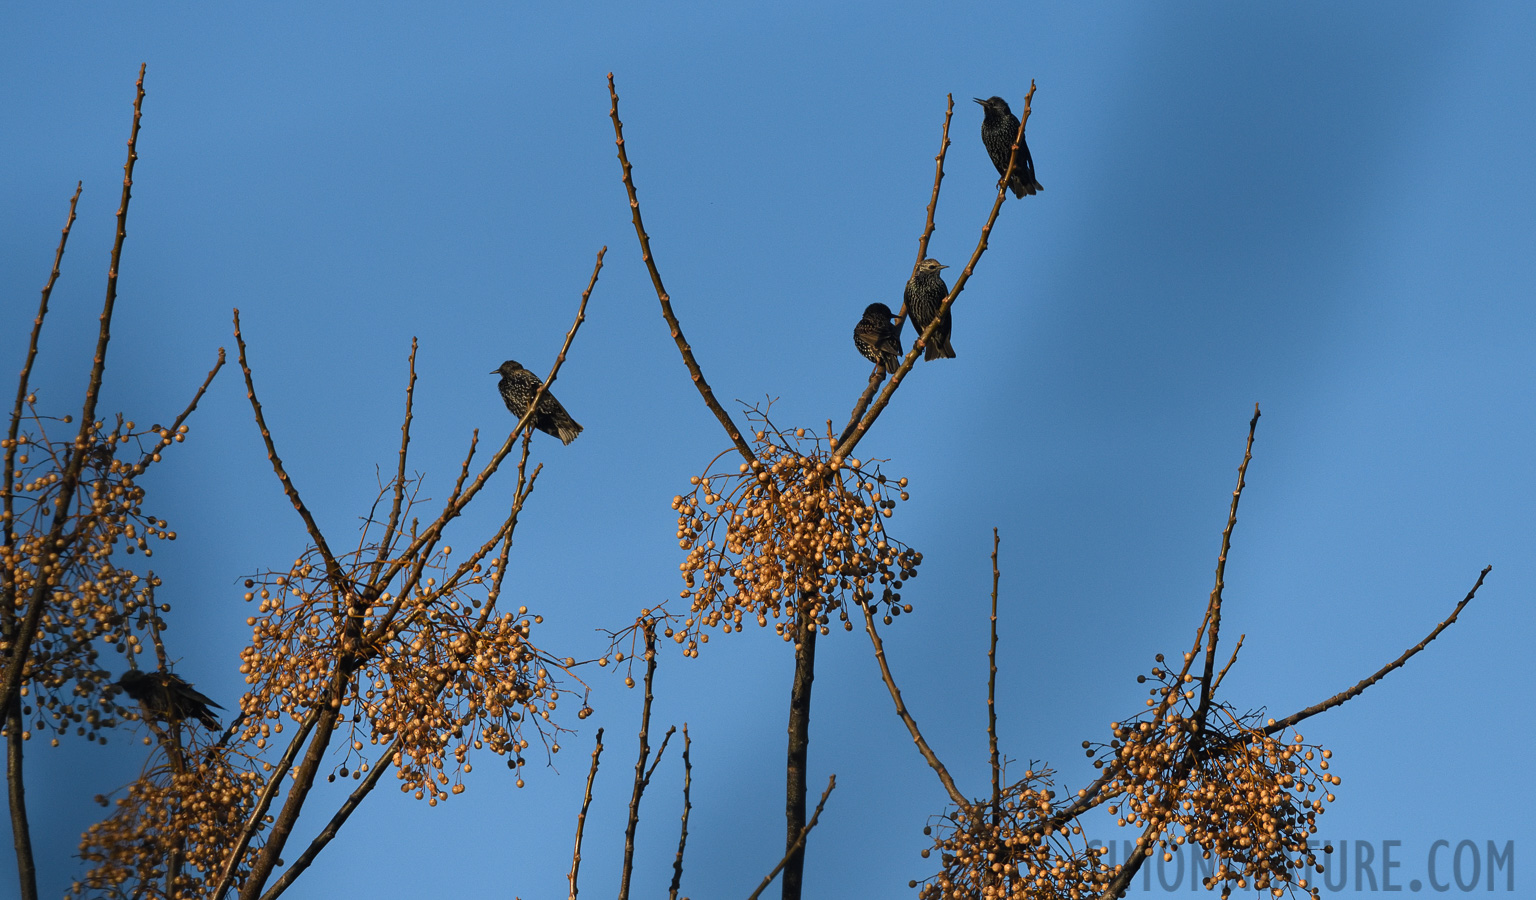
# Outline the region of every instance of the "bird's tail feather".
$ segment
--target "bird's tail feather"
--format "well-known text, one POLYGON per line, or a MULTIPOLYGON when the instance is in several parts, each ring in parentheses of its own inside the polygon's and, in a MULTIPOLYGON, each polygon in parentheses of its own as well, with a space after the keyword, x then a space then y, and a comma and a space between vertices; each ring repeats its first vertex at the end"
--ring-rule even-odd
POLYGON ((1043 186, 1026 176, 1022 177, 1016 175, 1012 184, 1010 185, 1016 198, 1022 198, 1027 195, 1033 195, 1043 190, 1043 186))
POLYGON ((924 360, 931 360, 945 358, 955 358, 956 354, 951 345, 948 338, 941 338, 936 336, 926 344, 924 360))
POLYGON ((582 431, 584 428, 568 417, 556 424, 557 435, 564 445, 569 445, 582 431))

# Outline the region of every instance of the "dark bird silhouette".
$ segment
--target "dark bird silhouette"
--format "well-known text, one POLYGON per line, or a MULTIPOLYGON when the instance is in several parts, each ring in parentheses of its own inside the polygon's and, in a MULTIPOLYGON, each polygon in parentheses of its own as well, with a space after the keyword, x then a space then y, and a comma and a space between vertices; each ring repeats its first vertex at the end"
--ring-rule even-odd
POLYGON ((1001 178, 1007 171, 1015 137, 1019 137, 1019 149, 1009 186, 1017 198, 1035 194, 1044 189, 1035 178, 1035 170, 1032 158, 1026 142, 1019 132, 1020 120, 1012 114, 1006 101, 1002 97, 994 96, 986 100, 972 98, 984 108, 984 119, 980 130, 985 147, 1001 178))
MULTIPOLYGON (((940 273, 945 266, 930 258, 922 261, 906 285, 904 297, 907 311, 919 336, 934 319, 949 291, 940 273)), ((950 343, 951 325, 950 311, 945 310, 939 325, 925 345, 924 359, 954 358, 956 354, 950 343)))
POLYGON ((148 673, 130 668, 116 683, 122 690, 139 703, 145 715, 166 722, 174 722, 196 719, 210 730, 217 731, 221 728, 219 720, 209 707, 223 709, 220 705, 195 689, 188 683, 173 673, 163 670, 148 673))
POLYGON ((871 303, 865 310, 862 319, 855 327, 853 334, 854 342, 860 354, 883 369, 887 373, 894 373, 899 367, 903 353, 898 328, 892 324, 893 314, 884 303, 871 303))
MULTIPOLYGON (((515 361, 508 360, 490 374, 501 374, 498 387, 508 410, 519 420, 526 414, 529 404, 542 383, 541 379, 515 361)), ((531 423, 535 428, 559 439, 565 444, 571 443, 583 430, 582 426, 575 422, 551 392, 546 391, 541 398, 531 423)))

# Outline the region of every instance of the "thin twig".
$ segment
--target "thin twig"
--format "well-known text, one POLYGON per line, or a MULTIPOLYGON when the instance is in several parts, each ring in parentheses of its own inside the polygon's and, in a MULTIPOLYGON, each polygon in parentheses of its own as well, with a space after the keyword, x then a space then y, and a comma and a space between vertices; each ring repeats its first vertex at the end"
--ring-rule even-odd
POLYGON ((823 792, 811 818, 801 830, 798 838, 779 862, 765 877, 756 890, 749 896, 747 900, 756 900, 785 866, 788 862, 791 856, 802 848, 808 835, 818 822, 819 817, 830 794, 835 787, 835 773, 829 777, 828 787, 823 792))
MULTIPOLYGON (((83 182, 79 182, 70 202, 66 223, 63 228, 50 275, 42 290, 38 310, 34 320, 24 364, 19 374, 17 392, 10 421, 5 448, 4 477, 0 479, 0 496, 4 502, 5 519, 8 523, 12 518, 11 472, 15 471, 15 460, 18 450, 18 435, 26 398, 29 392, 30 375, 38 350, 40 334, 48 310, 51 293, 59 277, 61 262, 76 215, 77 204, 83 190, 83 182)), ((10 528, 3 529, 6 547, 11 545, 10 528)), ((12 604, 5 604, 6 610, 12 610, 12 604)))
POLYGON ((691 740, 686 722, 683 727, 684 747, 682 752, 685 774, 683 785, 683 812, 681 818, 681 827, 677 853, 674 860, 673 873, 669 889, 669 900, 677 900, 683 871, 684 855, 688 833, 688 825, 691 808, 690 790, 691 786, 691 763, 690 756, 691 740))
POLYGON ((569 900, 576 900, 578 892, 578 874, 582 856, 581 852, 585 822, 592 798, 593 785, 598 771, 603 746, 602 739, 604 730, 600 727, 596 733, 596 740, 582 804, 577 821, 571 870, 568 876, 569 886, 569 900))
POLYGON ((906 726, 921 754, 935 772, 953 802, 962 809, 969 808, 971 803, 958 788, 948 771, 924 738, 916 722, 907 709, 889 668, 881 640, 875 627, 871 611, 867 604, 859 603, 865 618, 867 632, 871 639, 884 682, 893 701, 898 715, 906 726))
MULTIPOLYGON (((935 214, 944 172, 944 161, 950 142, 948 134, 953 111, 953 94, 948 94, 945 118, 941 135, 941 147, 935 158, 936 164, 935 177, 923 232, 919 240, 918 253, 912 270, 915 275, 918 266, 926 257, 931 236, 935 228, 935 214)), ((876 365, 873 370, 866 387, 859 399, 842 434, 837 441, 845 440, 865 412, 885 374, 882 366, 876 365)), ((903 303, 893 326, 898 336, 909 314, 903 303)))
POLYGON ((137 465, 140 471, 159 459, 159 454, 174 442, 182 425, 196 409, 214 378, 226 363, 225 348, 219 347, 216 362, 197 390, 189 403, 168 428, 163 428, 161 438, 153 448, 145 453, 137 465))
POLYGON ((386 558, 393 543, 398 525, 405 491, 405 478, 408 446, 410 441, 410 429, 413 418, 414 387, 417 379, 415 365, 418 346, 417 338, 413 335, 408 363, 408 380, 405 403, 405 411, 401 427, 402 437, 399 452, 391 507, 383 537, 380 542, 371 578, 376 581, 384 559, 386 558))
POLYGON ((1035 87, 1033 80, 1020 117, 1020 124, 1007 172, 999 186, 997 196, 973 253, 929 325, 917 336, 902 363, 886 383, 878 398, 859 422, 842 436, 832 451, 832 459, 838 460, 848 457, 881 414, 917 359, 923 345, 937 330, 973 273, 978 262, 988 248, 990 234, 1008 193, 1007 180, 1014 168, 1019 142, 1031 113, 1031 105, 1035 87))
POLYGON ((991 557, 993 576, 991 600, 988 693, 987 697, 989 750, 992 785, 992 818, 994 829, 1001 824, 1001 769, 997 733, 997 720, 995 698, 997 667, 996 663, 998 599, 1000 572, 998 565, 998 551, 1000 540, 998 529, 994 527, 994 545, 991 557))
POLYGON ((1212 685, 1211 689, 1212 695, 1218 689, 1228 671, 1235 663, 1246 636, 1245 634, 1240 634, 1239 638, 1235 646, 1227 664, 1223 667, 1217 675, 1212 685))
POLYGON ((625 848, 618 900, 628 899, 633 863, 635 835, 638 821, 640 802, 649 778, 645 773, 645 765, 649 754, 648 729, 653 698, 652 685, 657 659, 654 622, 647 620, 644 627, 646 670, 644 677, 644 692, 641 725, 639 733, 639 754, 637 759, 625 835, 625 848))
POLYGON ((649 236, 645 230, 632 173, 632 166, 627 157, 623 128, 618 112, 618 97, 612 72, 607 76, 611 100, 610 115, 613 122, 623 178, 632 212, 632 220, 639 241, 643 260, 647 267, 665 319, 694 384, 707 406, 719 421, 743 458, 750 464, 756 462, 755 456, 732 419, 715 397, 682 331, 678 320, 672 308, 670 296, 665 289, 650 246, 649 236))
MULTIPOLYGON (((914 262, 913 275, 927 255, 927 251, 932 234, 936 229, 935 218, 936 208, 939 197, 941 183, 944 176, 944 162, 950 142, 948 135, 953 111, 953 94, 947 94, 947 104, 945 118, 941 134, 941 148, 935 158, 936 164, 935 177, 930 200, 927 207, 925 227, 920 239, 916 258, 914 262)), ((905 316, 906 312, 904 308, 901 315, 905 316)))
POLYGON ((247 398, 253 410, 255 420, 267 451, 269 461, 291 504, 301 517, 311 538, 325 563, 327 573, 339 593, 347 589, 347 580, 340 564, 330 549, 328 543, 285 468, 277 452, 271 432, 265 421, 261 404, 256 395, 252 371, 248 362, 246 347, 241 330, 239 309, 233 310, 234 334, 237 342, 238 358, 247 388, 247 398))
POLYGON ((1349 689, 1315 705, 1302 710, 1265 727, 1264 734, 1273 735, 1312 716, 1338 706, 1358 695, 1379 681, 1389 673, 1402 666, 1412 657, 1422 650, 1444 630, 1457 620, 1460 612, 1472 601, 1491 568, 1491 564, 1483 569, 1469 592, 1457 605, 1450 615, 1417 644, 1407 650, 1398 658, 1349 689))
POLYGON ((1246 469, 1252 457, 1252 450, 1257 423, 1262 413, 1257 403, 1251 420, 1243 460, 1239 467, 1237 484, 1233 492, 1229 515, 1222 537, 1221 547, 1215 572, 1215 581, 1209 600, 1206 616, 1208 626, 1199 703, 1194 718, 1194 726, 1197 733, 1203 728, 1211 702, 1216 650, 1218 641, 1224 585, 1224 574, 1240 500, 1245 484, 1246 469))
POLYGON ((676 731, 676 726, 669 726, 662 743, 658 749, 657 753, 645 775, 644 784, 647 788, 655 770, 659 765, 664 755, 665 750, 670 741, 670 737, 674 735, 676 731))

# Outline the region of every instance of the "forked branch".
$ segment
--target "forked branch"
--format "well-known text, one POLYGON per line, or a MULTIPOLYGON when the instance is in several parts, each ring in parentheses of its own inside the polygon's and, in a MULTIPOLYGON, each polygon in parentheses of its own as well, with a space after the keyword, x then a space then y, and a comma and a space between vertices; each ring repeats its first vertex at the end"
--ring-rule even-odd
POLYGON ((1207 630, 1203 666, 1200 701, 1195 716, 1195 729, 1203 729, 1212 698, 1215 667, 1215 655, 1218 643, 1224 587, 1225 566, 1230 550, 1240 499, 1245 486, 1246 471, 1251 459, 1257 423, 1261 415, 1259 407, 1257 403, 1251 419, 1244 456, 1239 468, 1237 482, 1233 492, 1227 523, 1223 532, 1221 547, 1215 572, 1215 582, 1209 599, 1206 617, 1207 630))
MULTIPOLYGON (((649 731, 650 715, 653 699, 652 686, 657 658, 654 622, 647 621, 643 627, 646 666, 641 724, 639 735, 639 752, 636 765, 625 835, 625 843, 619 900, 625 900, 629 895, 640 803, 650 778, 645 769, 649 753, 649 731)), ((670 729, 667 735, 668 741, 672 733, 670 729)), ((661 758, 658 751, 657 762, 661 758)))
MULTIPOLYGON (((927 207, 925 226, 919 240, 918 253, 912 270, 915 275, 918 266, 926 258, 930 239, 935 229, 935 214, 944 172, 944 162, 950 142, 948 135, 953 111, 953 95, 948 93, 946 113, 941 135, 941 147, 935 158, 936 168, 930 201, 927 207)), ((867 385, 859 399, 839 440, 845 440, 867 409, 885 373, 881 366, 875 365, 867 385)), ((893 327, 899 336, 908 314, 904 304, 899 312, 893 327)))
POLYGON ((1020 142, 1030 115, 1035 85, 1032 80, 1020 118, 1020 124, 1006 172, 989 215, 981 231, 977 246, 929 325, 917 336, 902 363, 886 383, 878 398, 860 420, 840 438, 832 454, 834 459, 847 458, 853 451, 889 403, 891 398, 911 369, 921 351, 920 347, 932 338, 973 273, 978 262, 989 246, 989 237, 1008 193, 1007 185, 1016 164, 1020 142))
POLYGON ((756 900, 788 863, 791 857, 804 847, 806 839, 811 831, 818 823, 820 814, 830 794, 835 787, 835 773, 829 779, 828 785, 821 796, 810 819, 802 829, 797 840, 793 843, 784 856, 763 880, 755 891, 749 896, 747 900, 756 900))

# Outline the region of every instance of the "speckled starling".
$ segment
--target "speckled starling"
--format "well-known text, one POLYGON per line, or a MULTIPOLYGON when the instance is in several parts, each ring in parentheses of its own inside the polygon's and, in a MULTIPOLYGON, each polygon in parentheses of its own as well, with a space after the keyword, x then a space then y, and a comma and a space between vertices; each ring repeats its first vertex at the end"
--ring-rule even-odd
POLYGON ((869 305, 864 312, 861 320, 855 327, 853 334, 854 343, 860 354, 883 369, 887 373, 894 373, 899 366, 903 353, 898 329, 892 322, 894 315, 885 304, 876 302, 869 305))
POLYGON ((122 690, 139 703, 146 717, 166 722, 177 722, 195 718, 210 730, 218 731, 222 726, 210 707, 222 709, 220 705, 201 693, 175 674, 164 670, 149 672, 130 669, 116 683, 122 690))
MULTIPOLYGON (((930 258, 921 262, 906 286, 904 297, 907 311, 916 330, 920 336, 937 314, 949 290, 940 273, 945 266, 930 258)), ((925 345, 924 359, 953 358, 957 355, 950 344, 951 322, 950 311, 945 310, 939 325, 925 345)))
MULTIPOLYGON (((520 420, 527 411, 530 402, 542 383, 541 379, 515 361, 508 360, 490 374, 501 374, 498 387, 508 410, 520 420)), ((535 428, 559 439, 565 444, 571 443, 583 430, 582 426, 575 422, 551 392, 546 391, 541 398, 531 423, 535 428)))
POLYGON ((1012 113, 1006 101, 1002 97, 994 96, 986 100, 972 98, 984 107, 984 118, 981 128, 982 138, 987 151, 1000 177, 1007 171, 1015 137, 1019 137, 1019 148, 1013 174, 1009 185, 1018 199, 1044 189, 1035 178, 1035 170, 1031 155, 1023 136, 1018 133, 1020 122, 1012 113))

